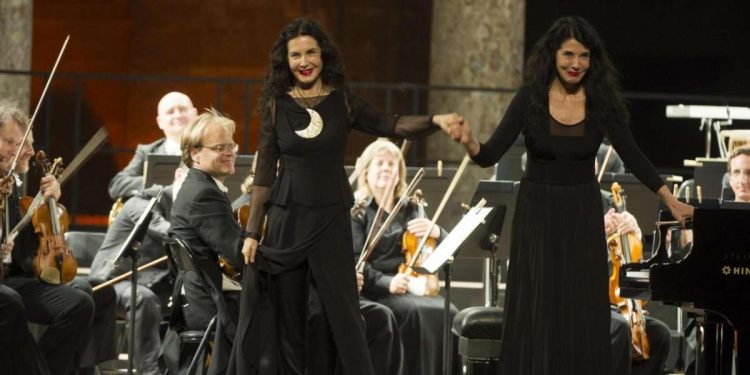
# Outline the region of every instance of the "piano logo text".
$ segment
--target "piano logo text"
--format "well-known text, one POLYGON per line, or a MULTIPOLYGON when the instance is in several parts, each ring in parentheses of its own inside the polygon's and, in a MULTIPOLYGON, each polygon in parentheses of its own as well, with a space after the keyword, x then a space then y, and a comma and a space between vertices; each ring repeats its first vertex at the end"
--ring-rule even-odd
POLYGON ((725 265, 722 269, 722 273, 727 276, 733 275, 738 276, 750 276, 750 267, 732 266, 725 265))

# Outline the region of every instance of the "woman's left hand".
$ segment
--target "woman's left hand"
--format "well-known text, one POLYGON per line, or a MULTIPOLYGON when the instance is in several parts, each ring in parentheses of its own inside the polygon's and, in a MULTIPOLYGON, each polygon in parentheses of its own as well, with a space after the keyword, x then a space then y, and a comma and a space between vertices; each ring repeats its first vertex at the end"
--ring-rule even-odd
MULTIPOLYGON (((430 228, 431 220, 424 218, 419 218, 411 220, 407 224, 407 230, 413 233, 418 237, 424 237, 427 233, 430 228)), ((440 228, 435 224, 429 234, 433 238, 439 238, 440 234, 440 228)))
POLYGON ((462 127, 464 120, 463 116, 456 113, 449 113, 447 114, 441 114, 433 115, 432 119, 434 124, 438 125, 446 134, 450 135, 452 139, 459 140, 462 134, 462 127))

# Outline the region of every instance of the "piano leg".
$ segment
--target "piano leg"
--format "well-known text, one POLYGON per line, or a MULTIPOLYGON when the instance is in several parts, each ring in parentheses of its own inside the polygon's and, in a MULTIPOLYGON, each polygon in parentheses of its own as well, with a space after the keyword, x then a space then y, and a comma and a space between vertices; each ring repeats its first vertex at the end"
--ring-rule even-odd
POLYGON ((732 371, 733 343, 733 328, 728 324, 719 322, 724 320, 716 315, 708 314, 707 319, 709 321, 703 323, 703 335, 702 340, 703 346, 702 355, 698 364, 698 374, 715 375, 731 375, 732 371))

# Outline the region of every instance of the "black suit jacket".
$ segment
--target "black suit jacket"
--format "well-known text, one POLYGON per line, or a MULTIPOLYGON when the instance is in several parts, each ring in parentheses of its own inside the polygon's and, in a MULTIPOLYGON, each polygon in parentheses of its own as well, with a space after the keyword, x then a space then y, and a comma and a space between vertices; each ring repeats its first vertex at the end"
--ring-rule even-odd
POLYGON ((231 205, 226 193, 222 192, 211 176, 205 172, 191 168, 172 206, 170 236, 175 236, 185 241, 195 254, 200 273, 211 285, 205 285, 191 272, 177 276, 182 279, 188 305, 184 314, 190 314, 191 321, 209 320, 213 314, 218 314, 217 334, 212 354, 213 359, 208 374, 225 373, 236 325, 234 314, 229 313, 223 298, 221 284, 221 273, 217 261, 218 254, 224 256, 236 270, 241 270, 244 263, 241 253, 241 247, 244 241, 241 236, 241 228, 232 215, 231 205))
POLYGON ((202 259, 215 262, 218 255, 222 255, 237 269, 242 269, 244 262, 241 252, 243 241, 240 227, 232 213, 231 205, 226 193, 222 192, 209 174, 198 169, 191 168, 173 204, 171 211, 171 226, 169 233, 186 241, 194 252, 202 259))
POLYGON ((143 174, 144 172, 144 162, 146 161, 147 155, 151 153, 162 154, 166 153, 165 146, 165 138, 162 138, 150 144, 139 144, 136 149, 134 156, 126 167, 115 175, 110 182, 108 188, 110 197, 114 200, 120 197, 128 197, 133 196, 144 188, 143 174))

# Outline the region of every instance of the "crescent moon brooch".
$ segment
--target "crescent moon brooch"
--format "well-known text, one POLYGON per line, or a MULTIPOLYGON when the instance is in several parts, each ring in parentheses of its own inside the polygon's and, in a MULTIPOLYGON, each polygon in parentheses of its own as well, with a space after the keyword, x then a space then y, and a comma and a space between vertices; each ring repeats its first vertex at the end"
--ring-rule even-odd
POLYGON ((323 128, 323 122, 322 118, 319 113, 312 109, 306 108, 307 111, 310 116, 310 121, 307 127, 303 129, 294 131, 300 137, 307 139, 311 139, 316 137, 322 132, 323 128))

